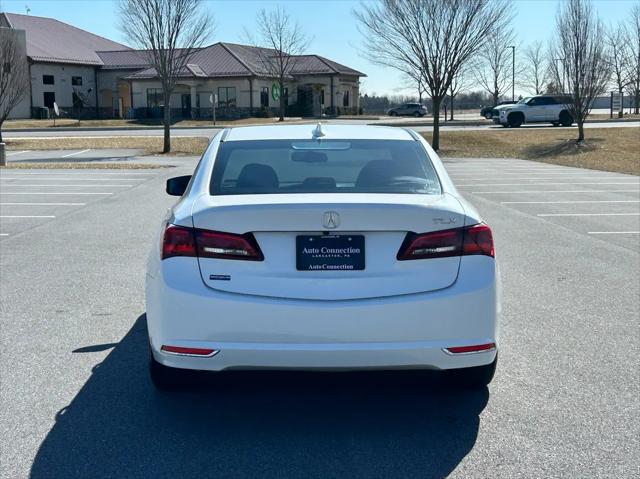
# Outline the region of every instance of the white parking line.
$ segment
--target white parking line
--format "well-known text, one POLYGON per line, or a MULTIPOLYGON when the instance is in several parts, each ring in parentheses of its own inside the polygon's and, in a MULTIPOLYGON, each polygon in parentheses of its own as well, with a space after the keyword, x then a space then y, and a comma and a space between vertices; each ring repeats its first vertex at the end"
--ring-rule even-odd
POLYGON ((574 201, 507 201, 499 202, 502 204, 565 204, 604 203, 640 203, 640 200, 578 200, 574 201))
POLYGON ((27 203, 5 202, 0 202, 0 206, 8 205, 17 206, 85 206, 87 203, 27 203))
POLYGON ((81 184, 83 185, 75 184, 27 184, 4 184, 0 186, 3 188, 8 187, 98 187, 105 188, 103 187, 114 188, 112 187, 121 188, 127 188, 132 187, 137 185, 128 184, 124 185, 118 184, 113 185, 95 184, 81 184))
POLYGON ((534 186, 557 185, 635 185, 640 186, 640 183, 636 182, 632 182, 626 181, 628 182, 553 182, 531 183, 480 183, 482 184, 475 183, 471 183, 467 184, 463 183, 458 183, 457 186, 474 187, 506 186, 534 186))
POLYGON ((75 156, 80 154, 85 153, 89 151, 91 151, 91 149, 87 149, 77 152, 61 156, 61 158, 67 158, 75 156))
POLYGON ((0 233, 0 236, 8 236, 8 234, 6 233, 0 233))
POLYGON ((26 151, 12 152, 10 152, 5 155, 7 156, 12 156, 17 155, 28 152, 28 150, 24 150, 26 151))
POLYGON ((113 195, 112 192, 56 192, 0 192, 0 195, 66 195, 70 196, 81 195, 113 195))
MULTIPOLYGON (((62 177, 40 178, 35 179, 38 181, 54 181, 61 180, 59 181, 70 180, 104 181, 142 181, 146 178, 102 178, 80 177, 72 177, 62 177)), ((28 176, 22 177, 4 177, 0 176, 0 180, 29 180, 28 176)))
POLYGON ((604 234, 640 234, 640 231, 597 231, 595 232, 589 232, 587 233, 593 235, 604 234))
POLYGON ((630 192, 640 192, 640 189, 630 189, 608 190, 599 190, 593 189, 591 190, 528 190, 498 191, 474 191, 470 193, 475 194, 504 194, 525 193, 527 194, 534 193, 600 193, 630 192))
POLYGON ((585 216, 640 216, 640 213, 553 213, 551 214, 537 214, 538 217, 574 217, 574 216, 578 217, 585 216))
POLYGON ((47 215, 0 215, 0 218, 54 218, 57 216, 47 215))
MULTIPOLYGON (((28 177, 33 176, 45 176, 49 177, 60 176, 88 176, 92 175, 99 176, 127 176, 131 175, 138 176, 151 176, 154 174, 147 172, 110 172, 102 170, 93 170, 89 172, 85 171, 74 173, 70 171, 62 173, 30 173, 18 171, 13 171, 5 174, 8 174, 14 176, 28 177)), ((0 178, 4 177, 2 172, 0 169, 0 178)))
POLYGON ((618 177, 581 176, 571 175, 558 176, 557 173, 549 176, 538 176, 514 177, 510 177, 495 175, 490 175, 479 177, 472 175, 474 177, 467 178, 468 175, 450 175, 454 180, 465 181, 489 181, 493 180, 502 181, 518 181, 525 180, 540 181, 549 179, 552 180, 600 180, 609 180, 630 181, 633 179, 618 176, 618 177))

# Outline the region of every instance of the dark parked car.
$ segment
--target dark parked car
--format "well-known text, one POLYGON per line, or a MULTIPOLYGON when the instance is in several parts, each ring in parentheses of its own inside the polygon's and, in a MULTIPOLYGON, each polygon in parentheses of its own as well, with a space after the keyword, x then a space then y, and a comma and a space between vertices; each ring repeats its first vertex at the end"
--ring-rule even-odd
POLYGON ((421 117, 425 116, 428 112, 426 107, 418 103, 407 103, 397 107, 389 109, 386 113, 390 116, 410 116, 421 117))
MULTIPOLYGON (((486 106, 481 108, 480 112, 480 116, 481 116, 487 119, 491 119, 494 115, 493 108, 494 110, 495 106, 486 106)), ((499 102, 496 106, 512 104, 516 104, 516 101, 501 101, 503 102, 499 102)))

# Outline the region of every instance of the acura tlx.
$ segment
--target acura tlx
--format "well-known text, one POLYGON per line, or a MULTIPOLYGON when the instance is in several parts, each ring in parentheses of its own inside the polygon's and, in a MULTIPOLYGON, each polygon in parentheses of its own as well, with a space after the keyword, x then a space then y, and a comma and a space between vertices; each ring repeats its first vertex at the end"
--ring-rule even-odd
POLYGON ((300 369, 316 370, 405 369, 435 369, 464 387, 485 387, 493 377, 497 363, 498 279, 492 232, 476 211, 456 190, 436 153, 421 136, 402 128, 367 126, 316 125, 246 127, 221 130, 208 146, 193 174, 167 180, 167 193, 181 197, 163 221, 148 261, 146 287, 150 377, 157 389, 172 390, 184 383, 185 370, 300 369))

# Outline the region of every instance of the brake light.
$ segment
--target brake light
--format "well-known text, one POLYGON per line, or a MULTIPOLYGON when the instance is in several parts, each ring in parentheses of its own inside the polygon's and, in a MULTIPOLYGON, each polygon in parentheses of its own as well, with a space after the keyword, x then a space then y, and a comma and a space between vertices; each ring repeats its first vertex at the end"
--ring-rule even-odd
POLYGON ((262 261, 264 258, 252 234, 238 235, 234 234, 202 230, 195 230, 196 243, 199 257, 230 259, 236 259, 258 261, 262 261))
POLYGON ((491 257, 495 257, 495 252, 491 229, 484 222, 473 226, 467 227, 465 228, 463 249, 463 255, 486 255, 491 257))
POLYGON ((165 230, 162 245, 162 259, 165 259, 176 256, 181 256, 196 257, 196 250, 195 241, 192 229, 184 227, 168 224, 165 230))
POLYGON ((229 259, 236 259, 258 261, 262 261, 264 258, 252 234, 241 235, 197 229, 168 224, 165 230, 162 247, 162 259, 178 256, 229 259))
POLYGON ((480 255, 495 256, 494 247, 490 228, 484 222, 473 226, 420 234, 408 233, 397 255, 397 260, 405 260, 437 258, 467 255, 480 255))

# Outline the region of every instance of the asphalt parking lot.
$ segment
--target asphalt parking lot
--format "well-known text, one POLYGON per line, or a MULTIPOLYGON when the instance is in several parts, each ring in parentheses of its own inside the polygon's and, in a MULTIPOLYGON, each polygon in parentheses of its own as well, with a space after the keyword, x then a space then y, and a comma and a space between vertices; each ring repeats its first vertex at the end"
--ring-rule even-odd
POLYGON ((144 268, 153 233, 174 199, 164 194, 164 179, 192 171, 196 159, 183 159, 180 168, 149 170, 0 170, 0 327, 1 333, 0 390, 1 478, 174 477, 463 477, 640 477, 640 366, 638 358, 640 303, 640 190, 639 177, 515 160, 450 160, 445 163, 455 182, 493 228, 502 278, 502 320, 500 360, 497 376, 488 390, 473 393, 447 389, 432 375, 383 373, 337 375, 244 373, 190 392, 160 395, 153 390, 146 373, 146 332, 144 310, 144 268))
POLYGON ((110 162, 125 161, 135 157, 141 153, 141 150, 133 149, 82 149, 66 150, 15 150, 7 152, 7 161, 18 163, 27 163, 31 162, 38 163, 81 161, 83 162, 100 161, 106 161, 110 162))

